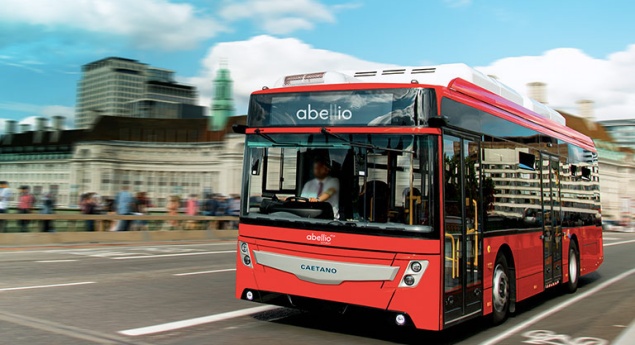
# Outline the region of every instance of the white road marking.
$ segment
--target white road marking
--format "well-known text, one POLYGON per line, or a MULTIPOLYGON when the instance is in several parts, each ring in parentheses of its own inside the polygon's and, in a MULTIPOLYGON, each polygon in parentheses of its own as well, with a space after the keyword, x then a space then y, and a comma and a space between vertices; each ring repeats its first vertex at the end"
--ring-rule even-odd
POLYGON ((613 345, 628 345, 633 343, 633 339, 635 339, 635 321, 633 321, 628 327, 628 328, 619 335, 617 339, 614 340, 613 345))
POLYGON ((605 345, 609 344, 607 340, 599 338, 589 337, 584 337, 572 338, 571 336, 564 334, 558 334, 552 331, 548 330, 534 330, 525 332, 522 336, 528 339, 522 342, 530 344, 542 344, 546 345, 553 344, 582 344, 605 345))
POLYGON ((146 335, 164 332, 210 323, 246 316, 258 313, 281 308, 282 307, 266 305, 268 306, 262 306, 244 309, 223 313, 185 320, 167 323, 151 326, 139 328, 120 331, 118 333, 125 335, 132 336, 146 335))
POLYGON ((235 267, 231 269, 223 269, 206 271, 192 272, 184 273, 174 274, 174 276, 185 276, 192 275, 207 274, 225 272, 236 271, 235 267))
POLYGON ((620 238, 612 237, 603 237, 603 240, 620 240, 620 238))
POLYGON ((71 259, 62 259, 60 260, 44 260, 36 261, 34 262, 41 263, 52 263, 69 262, 74 262, 79 260, 71 259))
POLYGON ((606 247, 618 245, 630 243, 634 243, 635 241, 635 240, 626 240, 628 241, 615 242, 606 244, 605 242, 604 247, 606 247))
POLYGON ((53 284, 49 285, 29 286, 22 287, 4 288, 0 288, 0 292, 6 291, 25 290, 30 289, 49 288, 56 287, 75 286, 80 285, 93 284, 97 282, 75 282, 77 283, 73 283, 53 284))
POLYGON ((608 280, 598 285, 593 288, 563 302, 548 309, 525 321, 520 323, 517 325, 482 343, 482 345, 494 345, 505 339, 538 322, 564 309, 601 290, 635 273, 635 268, 634 268, 608 280))
POLYGON ((236 253, 236 250, 230 250, 226 251, 217 251, 199 252, 183 253, 171 254, 149 255, 124 256, 120 257, 114 257, 110 259, 117 260, 138 259, 155 258, 170 257, 183 256, 202 255, 215 254, 236 253))

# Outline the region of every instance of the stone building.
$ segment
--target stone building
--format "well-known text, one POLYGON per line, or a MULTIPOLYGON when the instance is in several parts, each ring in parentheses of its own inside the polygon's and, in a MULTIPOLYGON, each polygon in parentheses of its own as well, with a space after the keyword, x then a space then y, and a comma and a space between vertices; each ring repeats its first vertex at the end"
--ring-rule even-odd
POLYGON ((209 132, 206 119, 145 119, 109 116, 98 117, 92 128, 67 130, 38 127, 33 130, 17 133, 12 122, 8 122, 5 134, 0 141, 0 180, 7 180, 13 188, 23 185, 30 186, 36 197, 47 192, 56 193, 59 206, 76 206, 80 193, 95 192, 105 196, 114 196, 124 184, 134 191, 146 191, 157 205, 162 206, 170 195, 202 194, 211 191, 227 194, 240 192, 244 136, 233 134, 230 127, 234 124, 244 124, 246 118, 242 116, 228 118, 226 129, 209 132))

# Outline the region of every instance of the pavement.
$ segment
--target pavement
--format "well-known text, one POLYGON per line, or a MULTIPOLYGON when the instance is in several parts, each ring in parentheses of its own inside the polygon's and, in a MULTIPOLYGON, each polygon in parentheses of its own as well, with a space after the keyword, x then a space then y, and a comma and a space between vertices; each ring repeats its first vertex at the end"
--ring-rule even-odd
POLYGON ((574 344, 578 345, 635 344, 635 233, 605 233, 605 262, 598 272, 582 278, 576 294, 566 294, 553 290, 518 305, 516 314, 500 326, 491 327, 485 319, 475 320, 440 333, 416 331, 391 325, 378 315, 354 312, 344 315, 313 313, 261 305, 234 299, 234 269, 236 241, 176 243, 159 243, 139 245, 94 245, 0 249, 0 344, 195 344, 332 344, 574 344))

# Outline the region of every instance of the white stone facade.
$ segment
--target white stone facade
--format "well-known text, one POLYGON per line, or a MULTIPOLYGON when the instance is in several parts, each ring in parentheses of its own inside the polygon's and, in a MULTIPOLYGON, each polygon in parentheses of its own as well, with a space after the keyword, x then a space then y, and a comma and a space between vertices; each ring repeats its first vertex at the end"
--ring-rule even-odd
POLYGON ((29 186, 36 196, 51 191, 57 193, 57 204, 61 207, 76 207, 80 193, 95 192, 105 196, 114 196, 124 184, 130 186, 131 191, 145 191, 157 207, 163 207, 170 195, 186 196, 190 194, 201 194, 212 191, 216 193, 231 194, 240 193, 244 144, 244 135, 228 134, 223 142, 197 143, 155 143, 112 141, 80 142, 76 144, 72 155, 52 155, 48 158, 44 155, 36 159, 3 160, 0 172, 0 180, 9 181, 10 187, 16 189, 23 184, 29 186))

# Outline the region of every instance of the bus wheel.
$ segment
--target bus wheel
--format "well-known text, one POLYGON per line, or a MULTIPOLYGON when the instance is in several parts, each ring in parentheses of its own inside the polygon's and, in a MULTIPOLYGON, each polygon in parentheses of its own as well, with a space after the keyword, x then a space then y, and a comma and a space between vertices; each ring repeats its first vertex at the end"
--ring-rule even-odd
POLYGON ((577 290, 579 279, 580 274, 579 257, 579 252, 576 243, 573 241, 570 242, 568 261, 568 269, 569 279, 565 286, 567 292, 573 293, 577 290))
POLYGON ((499 324, 506 320, 509 310, 511 291, 509 270, 505 256, 499 253, 496 263, 493 275, 493 286, 492 290, 493 298, 493 324, 499 324))

